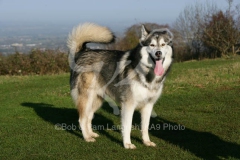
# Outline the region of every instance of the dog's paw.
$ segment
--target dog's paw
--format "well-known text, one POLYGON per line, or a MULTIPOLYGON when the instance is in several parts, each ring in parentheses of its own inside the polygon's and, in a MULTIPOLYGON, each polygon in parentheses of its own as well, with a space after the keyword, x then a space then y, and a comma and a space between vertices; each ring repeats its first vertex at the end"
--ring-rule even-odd
POLYGON ((156 147, 156 144, 154 142, 148 141, 144 141, 146 142, 142 142, 147 146, 156 147))
POLYGON ((95 142, 96 140, 94 138, 90 137, 89 138, 85 138, 85 141, 88 142, 95 142))
POLYGON ((92 132, 91 135, 91 137, 96 138, 100 136, 96 133, 92 132))
POLYGON ((125 149, 136 149, 136 146, 133 144, 129 143, 125 143, 124 145, 125 149))

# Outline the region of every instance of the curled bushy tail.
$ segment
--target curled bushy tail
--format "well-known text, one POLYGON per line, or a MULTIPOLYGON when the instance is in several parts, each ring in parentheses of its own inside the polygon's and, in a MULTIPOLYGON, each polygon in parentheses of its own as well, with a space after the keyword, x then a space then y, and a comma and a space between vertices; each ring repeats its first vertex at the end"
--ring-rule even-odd
POLYGON ((85 24, 81 24, 74 28, 73 29, 68 38, 67 44, 70 51, 69 58, 70 67, 73 69, 72 67, 74 67, 74 62, 75 54, 85 48, 84 44, 92 42, 97 43, 109 43, 114 41, 114 36, 112 32, 107 28, 93 23, 83 23, 85 24))
POLYGON ((78 26, 74 28, 73 29, 71 33, 69 35, 67 43, 70 50, 70 54, 74 54, 78 52, 82 49, 84 44, 87 43, 93 42, 96 43, 109 43, 113 41, 114 40, 114 36, 112 32, 107 28, 93 23, 85 23, 83 24, 78 26))

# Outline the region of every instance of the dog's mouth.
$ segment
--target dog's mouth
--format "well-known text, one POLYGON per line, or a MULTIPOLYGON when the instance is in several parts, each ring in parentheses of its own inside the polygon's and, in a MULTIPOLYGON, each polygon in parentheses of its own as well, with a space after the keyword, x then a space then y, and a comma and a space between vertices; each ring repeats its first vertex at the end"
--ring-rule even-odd
POLYGON ((154 72, 156 76, 162 76, 164 73, 163 62, 164 64, 165 58, 159 57, 155 58, 151 56, 153 55, 149 54, 150 56, 150 57, 155 64, 154 72))
MULTIPOLYGON (((155 58, 155 61, 158 61, 162 60, 162 65, 164 62, 165 58, 157 57, 159 58, 155 58)), ((155 63, 157 62, 153 62, 155 63)))
POLYGON ((164 74, 164 70, 163 65, 165 58, 161 59, 159 58, 155 60, 155 65, 154 72, 156 76, 162 76, 164 74))

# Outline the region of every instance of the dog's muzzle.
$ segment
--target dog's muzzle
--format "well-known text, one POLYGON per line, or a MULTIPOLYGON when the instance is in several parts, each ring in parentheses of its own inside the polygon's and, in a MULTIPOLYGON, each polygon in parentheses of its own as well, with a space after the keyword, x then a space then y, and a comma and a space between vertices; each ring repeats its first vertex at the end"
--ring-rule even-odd
POLYGON ((162 52, 160 51, 156 51, 155 54, 156 58, 157 56, 156 60, 160 60, 162 56, 162 52))

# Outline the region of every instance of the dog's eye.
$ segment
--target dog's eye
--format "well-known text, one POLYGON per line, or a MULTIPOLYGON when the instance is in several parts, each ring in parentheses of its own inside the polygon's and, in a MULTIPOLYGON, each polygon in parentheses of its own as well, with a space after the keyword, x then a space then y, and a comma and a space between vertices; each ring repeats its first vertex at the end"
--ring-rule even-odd
POLYGON ((150 44, 151 48, 152 47, 156 46, 154 44, 150 44))
POLYGON ((165 46, 164 42, 162 45, 163 46, 165 46))

